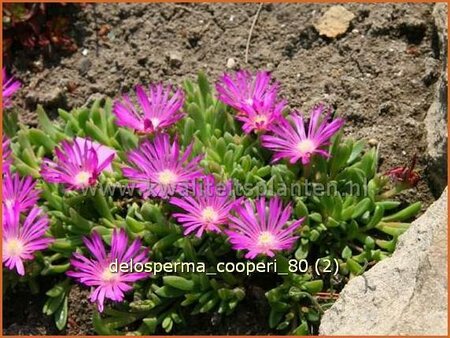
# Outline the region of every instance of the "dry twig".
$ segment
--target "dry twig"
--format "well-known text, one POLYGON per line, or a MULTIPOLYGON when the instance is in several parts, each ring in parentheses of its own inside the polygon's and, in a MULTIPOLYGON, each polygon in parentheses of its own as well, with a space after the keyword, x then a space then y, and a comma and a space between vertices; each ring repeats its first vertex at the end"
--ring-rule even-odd
POLYGON ((255 15, 251 26, 250 29, 246 45, 245 56, 245 63, 248 63, 248 59, 249 47, 251 39, 253 32, 255 26, 261 11, 263 6, 263 3, 260 3, 257 11, 255 15))

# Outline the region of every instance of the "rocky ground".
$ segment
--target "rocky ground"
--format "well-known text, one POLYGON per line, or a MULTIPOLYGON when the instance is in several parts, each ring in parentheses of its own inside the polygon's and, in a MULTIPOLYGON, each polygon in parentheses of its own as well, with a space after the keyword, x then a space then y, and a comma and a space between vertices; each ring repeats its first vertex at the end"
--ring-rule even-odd
MULTIPOLYGON (((421 200, 427 208, 441 189, 429 185, 426 172, 428 161, 424 120, 435 94, 435 88, 444 60, 439 51, 441 47, 432 13, 433 4, 350 4, 343 6, 352 14, 348 29, 336 38, 321 36, 317 30, 323 15, 332 5, 306 4, 263 4, 249 44, 248 63, 245 63, 245 51, 250 28, 259 4, 89 4, 73 15, 74 25, 72 34, 76 37, 79 48, 74 54, 68 55, 56 52, 44 57, 41 53, 18 50, 13 51, 11 70, 25 85, 16 99, 24 123, 36 125, 35 108, 41 103, 47 111, 53 112, 58 108, 69 109, 86 104, 92 98, 105 95, 115 97, 133 88, 135 84, 161 81, 181 84, 183 79, 194 77, 199 70, 204 70, 213 81, 225 71, 241 68, 270 70, 282 84, 283 94, 289 101, 291 107, 307 111, 315 102, 324 101, 334 105, 338 114, 347 119, 346 133, 380 145, 381 170, 408 163, 414 154, 418 155, 419 168, 424 176, 417 189, 403 197, 409 200, 421 200)), ((255 300, 230 319, 199 318, 192 332, 188 330, 179 333, 199 333, 198 327, 204 327, 204 334, 268 334, 263 312, 254 314, 255 303, 260 300, 256 294, 255 300)), ((5 311, 4 326, 7 333, 29 333, 23 323, 39 332, 56 333, 50 321, 35 320, 34 312, 41 313, 40 300, 36 299, 28 305, 22 318, 14 317, 15 310, 5 311)), ((76 335, 93 333, 87 318, 88 304, 80 303, 79 299, 85 298, 87 291, 76 288, 73 292, 67 334, 76 335)), ((4 308, 14 309, 13 299, 21 296, 16 294, 13 298, 6 298, 4 308)))
POLYGON ((321 321, 320 334, 326 335, 448 335, 448 275, 447 271, 448 259, 447 251, 448 239, 447 233, 448 213, 447 209, 448 199, 446 189, 441 198, 432 205, 423 215, 413 222, 410 228, 399 239, 396 250, 390 258, 384 260, 362 275, 351 280, 340 294, 340 298, 324 316, 321 321), (430 297, 430 290, 433 290, 433 297, 430 297))

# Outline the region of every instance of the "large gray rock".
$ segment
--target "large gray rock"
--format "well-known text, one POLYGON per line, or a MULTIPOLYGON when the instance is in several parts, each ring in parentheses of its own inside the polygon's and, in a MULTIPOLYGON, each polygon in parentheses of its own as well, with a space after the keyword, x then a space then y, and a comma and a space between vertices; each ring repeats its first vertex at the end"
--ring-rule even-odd
POLYGON ((427 145, 428 159, 427 176, 431 189, 435 196, 439 196, 447 184, 447 141, 448 137, 447 132, 447 85, 448 81, 447 76, 447 30, 448 24, 447 7, 447 3, 440 3, 435 5, 433 13, 438 39, 438 48, 437 55, 442 62, 442 67, 439 79, 436 85, 435 96, 434 100, 428 111, 424 121, 427 134, 427 145))
POLYGON ((422 216, 412 223, 411 227, 399 239, 398 246, 391 258, 383 260, 366 273, 351 280, 344 289, 336 303, 325 313, 320 326, 320 334, 327 335, 447 335, 447 306, 448 302, 447 281, 447 188, 442 195, 422 216))

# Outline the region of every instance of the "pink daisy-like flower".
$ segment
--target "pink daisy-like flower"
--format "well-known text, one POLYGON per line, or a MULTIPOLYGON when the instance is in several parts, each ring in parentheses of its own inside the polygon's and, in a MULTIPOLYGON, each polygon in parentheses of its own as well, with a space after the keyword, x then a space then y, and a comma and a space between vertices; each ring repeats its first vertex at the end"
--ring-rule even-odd
POLYGON ((153 141, 146 140, 135 150, 128 153, 128 160, 134 166, 123 168, 123 174, 139 188, 145 198, 151 195, 163 198, 166 198, 176 193, 182 193, 187 191, 191 186, 193 180, 202 176, 202 171, 198 166, 202 156, 198 156, 189 161, 189 157, 192 151, 193 143, 187 148, 181 157, 177 138, 171 145, 169 136, 166 134, 157 134, 153 141))
POLYGON ((6 108, 11 107, 12 103, 11 98, 14 93, 20 89, 21 85, 21 83, 13 77, 9 77, 6 72, 6 68, 2 68, 2 86, 3 84, 2 93, 2 97, 3 107, 6 108))
POLYGON ((240 114, 236 116, 236 119, 244 123, 242 127, 245 133, 250 134, 252 131, 262 133, 266 132, 271 130, 272 126, 276 124, 282 118, 282 112, 285 106, 285 101, 274 104, 274 102, 266 103, 268 102, 259 103, 255 103, 252 108, 244 108, 245 114, 240 114))
POLYGON ((227 74, 223 75, 220 80, 216 85, 219 100, 232 107, 238 111, 236 118, 245 124, 243 126, 244 133, 259 132, 267 132, 275 122, 282 116, 282 112, 286 105, 286 101, 277 101, 279 83, 272 83, 270 73, 261 71, 254 76, 247 71, 242 70, 237 72, 234 76, 227 74))
POLYGON ((329 153, 323 147, 329 145, 329 139, 344 125, 344 120, 339 118, 329 121, 329 113, 321 120, 321 116, 325 109, 323 105, 319 105, 312 110, 308 128, 305 125, 304 117, 297 112, 295 112, 291 115, 292 123, 283 118, 278 124, 272 127, 272 135, 263 135, 261 138, 263 146, 275 152, 273 161, 277 161, 283 158, 289 159, 290 163, 295 163, 300 160, 305 165, 309 163, 312 155, 317 154, 321 155, 325 157, 330 157, 329 153))
POLYGON ((39 198, 40 191, 35 188, 36 182, 30 177, 26 177, 20 178, 19 173, 11 173, 8 169, 4 174, 2 183, 3 195, 2 201, 4 214, 9 213, 17 212, 21 213, 28 210, 36 204, 39 198))
POLYGON ((185 211, 185 213, 176 213, 172 215, 182 224, 185 229, 184 234, 187 235, 194 232, 197 237, 201 237, 204 231, 221 232, 221 226, 228 222, 228 217, 236 202, 231 196, 232 184, 231 180, 222 186, 216 185, 213 175, 209 175, 204 177, 202 184, 196 182, 193 192, 193 196, 186 196, 183 198, 172 197, 170 203, 179 207, 185 211))
POLYGON ((3 135, 2 140, 2 159, 3 157, 2 166, 2 172, 5 173, 9 168, 12 163, 11 153, 12 154, 10 147, 10 141, 7 137, 3 135))
POLYGON ((270 198, 268 208, 265 197, 261 197, 253 203, 247 199, 243 204, 235 206, 236 216, 230 216, 230 229, 225 231, 229 238, 234 250, 247 250, 245 258, 252 259, 259 255, 263 255, 273 257, 277 251, 286 250, 291 249, 298 237, 293 234, 302 225, 303 219, 293 221, 289 226, 287 223, 291 215, 292 209, 290 205, 283 209, 282 202, 279 197, 270 198))
POLYGON ((249 72, 244 70, 240 70, 233 75, 229 74, 224 74, 216 85, 216 89, 218 93, 218 99, 237 110, 239 114, 247 115, 248 110, 253 110, 255 105, 273 106, 276 100, 279 84, 275 83, 271 84, 271 76, 268 72, 260 71, 254 76, 249 72))
POLYGON ((22 225, 20 219, 20 215, 18 211, 3 214, 3 242, 2 246, 3 262, 8 269, 12 270, 16 269, 19 275, 25 275, 24 261, 33 259, 33 253, 37 251, 46 249, 52 243, 53 239, 45 236, 49 222, 47 216, 41 214, 41 209, 35 206, 31 210, 22 225))
POLYGON ((61 183, 66 185, 70 189, 80 189, 96 184, 98 177, 103 170, 108 171, 112 170, 111 163, 116 153, 113 149, 84 138, 77 137, 74 141, 63 141, 60 148, 55 148, 55 154, 57 158, 56 162, 46 159, 43 162, 41 172, 42 177, 48 182, 53 183, 61 183))
POLYGON ((115 102, 114 109, 114 113, 117 117, 116 122, 119 126, 131 128, 140 133, 151 133, 162 130, 172 125, 182 118, 184 114, 179 111, 183 107, 184 101, 184 93, 179 89, 172 94, 172 86, 165 87, 161 84, 157 85, 150 85, 147 93, 142 86, 136 86, 136 95, 139 109, 133 104, 128 95, 123 95, 122 100, 115 102))
POLYGON ((148 249, 143 249, 142 244, 140 239, 136 239, 129 245, 129 241, 128 237, 123 229, 119 231, 114 230, 111 241, 111 247, 108 253, 106 250, 101 237, 97 232, 93 232, 90 238, 84 238, 84 243, 91 254, 92 258, 86 257, 79 253, 74 253, 72 259, 70 260, 73 270, 66 272, 67 275, 92 288, 90 299, 91 302, 96 302, 99 311, 103 312, 105 298, 113 301, 120 302, 124 300, 125 293, 132 290, 132 284, 137 281, 149 277, 149 273, 145 272, 125 272, 118 269, 115 271, 111 268, 111 264, 116 264, 119 268, 121 263, 134 264, 145 264, 148 260, 148 249))

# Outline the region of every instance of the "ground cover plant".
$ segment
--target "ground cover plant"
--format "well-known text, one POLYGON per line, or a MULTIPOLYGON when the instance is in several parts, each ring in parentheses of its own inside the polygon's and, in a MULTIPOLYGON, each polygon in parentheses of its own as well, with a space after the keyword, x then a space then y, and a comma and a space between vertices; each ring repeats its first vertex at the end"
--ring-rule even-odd
POLYGON ((91 290, 90 301, 97 304, 93 322, 98 334, 149 334, 174 331, 175 327, 188 324, 191 315, 210 312, 228 315, 240 306, 252 284, 262 285, 270 305, 269 326, 282 334, 316 334, 322 312, 331 306, 345 283, 393 253, 398 237, 408 228, 409 222, 420 210, 420 202, 405 206, 394 198, 397 194, 416 185, 419 179, 413 164, 378 172, 378 149, 345 136, 345 122, 335 110, 319 102, 309 113, 291 109, 279 94, 280 85, 265 71, 252 73, 242 70, 214 79, 215 85, 201 72, 195 81, 187 78, 182 89, 163 84, 138 85, 134 90, 115 100, 96 100, 91 106, 67 111, 60 109, 58 120, 50 120, 42 108, 38 106, 39 126, 34 128, 18 124, 10 97, 21 85, 11 77, 3 76, 4 119, 3 156, 3 259, 5 270, 4 293, 19 283, 27 283, 33 289, 41 289, 49 297, 42 311, 53 318, 61 331, 67 323, 67 307, 69 290, 76 282, 91 290), (153 270, 131 269, 113 270, 110 265, 130 262, 153 270), (52 276, 53 285, 42 284, 41 279, 52 276), (163 265, 165 271, 155 271, 163 265))
POLYGON ((59 4, 55 3, 51 4, 39 3, 7 3, 3 8, 3 22, 4 28, 3 32, 4 36, 3 41, 3 55, 7 60, 11 57, 10 53, 13 45, 16 44, 26 49, 43 49, 48 54, 52 54, 56 48, 66 52, 73 52, 77 50, 77 46, 73 37, 68 34, 71 22, 66 13, 76 10, 78 5, 68 4, 59 4))

